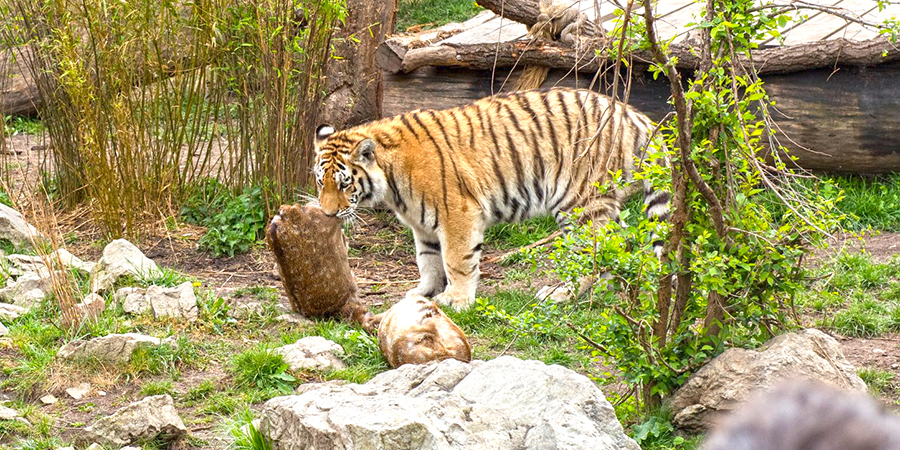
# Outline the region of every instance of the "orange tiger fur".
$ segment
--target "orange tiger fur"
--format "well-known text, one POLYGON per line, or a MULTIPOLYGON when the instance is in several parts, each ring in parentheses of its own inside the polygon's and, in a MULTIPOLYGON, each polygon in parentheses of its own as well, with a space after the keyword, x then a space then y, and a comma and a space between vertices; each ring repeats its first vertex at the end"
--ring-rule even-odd
MULTIPOLYGON (((565 213, 580 206, 585 217, 599 222, 618 217, 623 191, 611 189, 602 194, 593 184, 606 183, 617 170, 630 179, 636 155, 643 154, 653 131, 650 118, 619 101, 613 110, 610 98, 585 90, 553 89, 544 91, 523 91, 481 99, 467 106, 442 110, 419 110, 337 132, 329 127, 319 127, 315 173, 319 191, 319 202, 325 213, 347 219, 353 216, 355 208, 382 203, 394 211, 400 220, 413 230, 421 281, 409 294, 436 296, 437 301, 460 309, 469 306, 475 298, 484 230, 494 223, 515 221, 552 213, 561 224, 565 213)), ((669 194, 644 186, 648 216, 667 219, 669 194)))

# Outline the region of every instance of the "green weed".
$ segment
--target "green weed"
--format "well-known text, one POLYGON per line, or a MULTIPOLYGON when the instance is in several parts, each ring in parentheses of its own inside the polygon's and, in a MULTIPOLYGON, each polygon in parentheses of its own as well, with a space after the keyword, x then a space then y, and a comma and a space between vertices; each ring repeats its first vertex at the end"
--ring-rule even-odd
POLYGON ((12 136, 21 134, 36 135, 42 134, 45 130, 44 123, 40 120, 32 117, 16 116, 6 115, 4 119, 5 132, 6 136, 12 136))
POLYGON ((204 220, 202 224, 209 228, 198 243, 201 249, 211 252, 214 256, 219 257, 226 255, 232 257, 237 253, 246 253, 262 237, 266 223, 266 205, 262 196, 262 189, 256 186, 245 188, 241 194, 228 198, 222 210, 204 220))
POLYGON ((257 429, 253 422, 254 418, 254 414, 251 409, 245 408, 237 414, 230 428, 230 433, 234 440, 233 444, 234 448, 241 450, 271 450, 273 447, 266 437, 257 429))
POLYGON ((880 395, 890 391, 894 391, 900 388, 900 381, 896 380, 896 376, 893 373, 875 368, 864 367, 858 369, 857 373, 866 384, 873 395, 880 395))
POLYGON ((229 366, 229 370, 234 378, 238 387, 248 387, 281 393, 291 393, 297 381, 295 377, 289 373, 289 368, 282 355, 274 352, 266 345, 262 345, 255 348, 244 351, 233 358, 229 366))
POLYGON ((167 394, 174 397, 176 393, 173 388, 171 381, 167 380, 160 380, 158 381, 149 381, 143 384, 140 389, 139 395, 143 397, 156 395, 167 394))

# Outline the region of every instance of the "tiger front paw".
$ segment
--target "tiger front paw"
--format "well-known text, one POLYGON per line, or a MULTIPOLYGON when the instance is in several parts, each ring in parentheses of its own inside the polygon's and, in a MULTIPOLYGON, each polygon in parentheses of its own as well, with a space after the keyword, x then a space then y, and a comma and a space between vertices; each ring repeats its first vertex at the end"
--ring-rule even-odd
POLYGON ((468 309, 474 301, 474 297, 468 295, 464 293, 461 294, 452 292, 451 290, 448 290, 438 295, 434 299, 438 304, 451 306, 457 312, 468 309))

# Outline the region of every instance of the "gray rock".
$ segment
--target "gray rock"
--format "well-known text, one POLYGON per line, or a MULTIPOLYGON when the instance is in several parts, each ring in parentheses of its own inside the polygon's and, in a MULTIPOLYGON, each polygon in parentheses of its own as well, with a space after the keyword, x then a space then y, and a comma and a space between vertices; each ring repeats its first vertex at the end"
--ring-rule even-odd
POLYGON ((38 232, 36 228, 26 222, 24 218, 18 211, 3 204, 0 204, 0 239, 7 239, 16 247, 32 247, 32 240, 39 240, 43 239, 42 235, 38 232))
POLYGON ((58 402, 57 398, 51 394, 48 394, 39 398, 40 401, 45 405, 50 405, 54 404, 58 402))
POLYGON ((20 276, 14 281, 10 280, 4 288, 0 289, 0 300, 12 303, 23 308, 31 308, 42 300, 52 289, 51 279, 49 272, 27 272, 20 276))
POLYGON ((51 261, 60 261, 65 268, 77 270, 86 274, 89 274, 97 263, 83 261, 65 249, 63 248, 58 248, 51 256, 51 261))
POLYGON ((49 270, 45 261, 41 256, 34 255, 11 254, 13 255, 6 256, 11 266, 17 269, 22 273, 26 273, 33 272, 41 274, 45 277, 49 277, 49 270))
POLYGON ((569 288, 553 286, 544 286, 536 293, 535 298, 540 301, 549 301, 555 303, 564 303, 573 299, 573 293, 569 288))
POLYGON ((98 443, 95 442, 91 444, 84 450, 105 450, 103 447, 103 446, 98 443))
POLYGON ((180 318, 189 321, 196 321, 199 316, 197 301, 191 282, 185 282, 173 288, 157 286, 151 286, 147 289, 137 288, 122 288, 117 291, 113 298, 123 302, 124 311, 131 314, 142 314, 149 311, 157 318, 164 317, 180 318))
POLYGON ((295 325, 309 325, 313 322, 301 314, 292 312, 282 314, 276 317, 276 321, 283 322, 295 325))
POLYGON ((84 440, 100 442, 109 445, 125 446, 140 440, 147 440, 156 439, 170 443, 178 440, 185 435, 187 430, 174 405, 173 399, 167 394, 148 397, 124 407, 109 416, 100 419, 84 429, 84 440))
POLYGON ((19 416, 19 413, 15 410, 2 405, 0 405, 0 420, 12 420, 19 416))
POLYGON ((23 314, 25 314, 28 310, 24 307, 12 304, 4 303, 0 303, 0 320, 6 321, 10 321, 14 320, 23 314))
POLYGON ((336 343, 320 336, 307 336, 292 344, 277 348, 272 351, 282 355, 292 371, 311 370, 320 370, 343 369, 348 367, 341 358, 344 354, 343 348, 336 343))
POLYGON ((110 243, 104 248, 103 255, 91 272, 92 288, 94 292, 106 291, 113 287, 116 281, 125 276, 143 277, 159 269, 156 263, 145 256, 138 248, 128 241, 123 239, 119 239, 110 243))
POLYGON ((772 388, 780 381, 791 379, 813 380, 851 391, 866 392, 868 388, 841 352, 839 344, 832 338, 819 330, 809 329, 800 332, 783 334, 769 341, 757 350, 749 350, 737 348, 729 349, 696 372, 672 397, 669 406, 674 415, 674 424, 682 429, 694 432, 707 430, 717 422, 719 416, 745 402, 758 391, 772 388))
POLYGON ((0 324, 0 336, 6 336, 9 334, 9 330, 6 326, 1 323, 0 324))
POLYGON ((181 318, 191 322, 197 320, 199 315, 197 301, 191 282, 185 282, 180 285, 173 288, 169 288, 157 286, 150 286, 147 290, 145 295, 155 318, 166 317, 181 318))
POLYGON ((137 333, 127 333, 125 334, 113 334, 88 340, 74 340, 64 345, 57 353, 57 357, 66 360, 87 358, 115 362, 125 362, 130 360, 135 349, 140 346, 158 346, 169 341, 137 333))
POLYGON ((126 287, 118 289, 114 294, 113 297, 113 301, 123 303, 123 308, 126 313, 133 314, 140 314, 150 310, 150 304, 146 297, 146 288, 132 287, 126 287))
POLYGON ((75 400, 80 400, 84 398, 88 393, 91 389, 91 385, 86 382, 82 382, 76 386, 66 389, 65 391, 69 396, 75 400))
POLYGON ((320 450, 343 449, 546 449, 639 450, 638 444, 626 436, 605 396, 591 380, 565 368, 505 356, 486 362, 465 363, 452 359, 426 365, 408 365, 383 373, 364 385, 325 386, 299 395, 274 398, 266 403, 262 412, 261 431, 271 439, 277 449, 300 449, 313 447, 320 450))
POLYGON ((75 447, 69 446, 67 447, 59 447, 54 450, 76 450, 75 447))

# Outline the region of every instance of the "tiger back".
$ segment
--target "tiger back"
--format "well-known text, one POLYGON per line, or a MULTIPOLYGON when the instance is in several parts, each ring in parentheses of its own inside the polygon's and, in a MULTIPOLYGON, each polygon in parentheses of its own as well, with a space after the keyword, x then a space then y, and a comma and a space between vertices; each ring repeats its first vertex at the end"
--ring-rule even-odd
MULTIPOLYGON (((475 299, 484 231, 494 223, 520 221, 531 217, 552 214, 562 226, 566 213, 582 207, 584 217, 600 223, 617 218, 624 193, 617 189, 599 190, 593 185, 610 183, 612 173, 620 173, 629 180, 636 161, 645 153, 653 129, 651 119, 631 107, 591 91, 570 89, 527 90, 486 98, 466 106, 441 110, 418 110, 337 132, 326 126, 317 130, 317 153, 314 171, 319 191, 319 201, 326 214, 350 219, 358 207, 385 204, 413 231, 421 280, 409 294, 428 296, 459 309, 469 306, 475 299)), ((667 220, 669 193, 653 190, 645 183, 645 202, 649 217, 667 220)))

